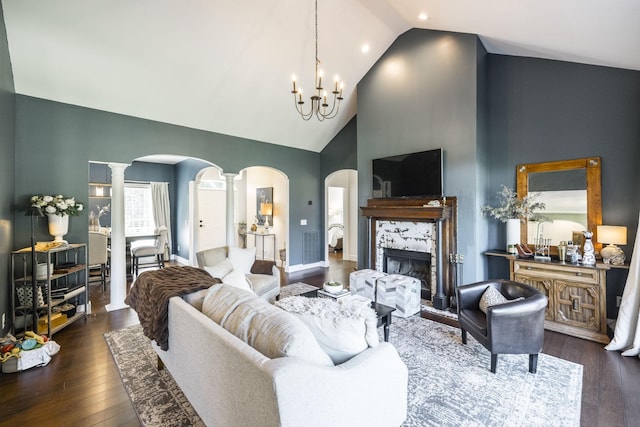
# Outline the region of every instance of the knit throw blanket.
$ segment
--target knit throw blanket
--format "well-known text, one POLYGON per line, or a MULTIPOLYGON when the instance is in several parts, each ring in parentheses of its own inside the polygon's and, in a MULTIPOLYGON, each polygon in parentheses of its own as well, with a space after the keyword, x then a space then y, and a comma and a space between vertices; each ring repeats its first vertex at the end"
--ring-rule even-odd
POLYGON ((145 335, 156 342, 161 349, 168 350, 168 340, 169 336, 168 325, 168 305, 170 297, 186 295, 222 282, 218 279, 213 277, 203 269, 187 266, 171 266, 163 269, 144 272, 139 275, 126 298, 125 303, 132 307, 137 313, 145 335))

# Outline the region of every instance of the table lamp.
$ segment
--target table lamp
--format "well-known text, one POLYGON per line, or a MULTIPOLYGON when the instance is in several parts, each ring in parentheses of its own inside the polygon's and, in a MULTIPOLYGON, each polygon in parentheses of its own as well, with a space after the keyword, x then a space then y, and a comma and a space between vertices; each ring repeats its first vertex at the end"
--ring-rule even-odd
POLYGON ((600 252, 605 264, 623 265, 625 260, 625 254, 617 245, 626 245, 627 241, 627 227, 623 226, 617 226, 597 225, 597 239, 599 243, 607 244, 600 252))
POLYGON ((269 218, 273 213, 273 205, 274 204, 266 202, 268 203, 260 203, 260 215, 265 217, 264 227, 266 231, 267 230, 269 229, 269 218))

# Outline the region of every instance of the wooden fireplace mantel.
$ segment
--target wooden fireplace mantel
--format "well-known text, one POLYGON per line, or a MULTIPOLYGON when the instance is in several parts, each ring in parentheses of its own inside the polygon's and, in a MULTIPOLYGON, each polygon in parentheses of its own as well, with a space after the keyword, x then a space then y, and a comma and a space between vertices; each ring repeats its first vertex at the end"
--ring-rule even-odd
POLYGON ((375 269, 377 256, 376 239, 376 225, 378 220, 401 221, 412 221, 435 222, 436 226, 436 294, 432 297, 434 307, 444 310, 449 307, 449 301, 454 292, 454 285, 451 278, 449 255, 456 253, 457 208, 457 199, 453 197, 447 197, 443 199, 434 198, 369 199, 366 207, 361 207, 363 216, 368 217, 368 231, 369 247, 368 256, 369 268, 375 269), (440 200, 441 206, 429 206, 429 201, 440 200))

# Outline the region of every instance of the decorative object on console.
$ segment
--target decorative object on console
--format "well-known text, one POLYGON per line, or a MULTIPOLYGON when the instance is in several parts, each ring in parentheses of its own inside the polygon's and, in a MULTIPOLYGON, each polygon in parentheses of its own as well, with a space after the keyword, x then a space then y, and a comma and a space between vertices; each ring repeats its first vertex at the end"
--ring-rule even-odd
POLYGON ((558 253, 559 261, 563 263, 566 261, 567 253, 567 242, 565 241, 560 241, 560 243, 558 246, 558 253))
POLYGON ((593 233, 585 230, 584 235, 585 239, 583 247, 583 251, 582 264, 585 265, 595 265, 596 261, 594 247, 591 239, 593 234, 593 233))
POLYGON ((541 236, 536 239, 536 245, 534 259, 538 260, 549 261, 551 260, 550 253, 550 247, 551 239, 543 238, 545 237, 541 236))
POLYGON ((615 226, 597 225, 597 241, 608 245, 599 251, 605 264, 623 265, 625 261, 625 255, 621 248, 615 245, 627 245, 627 227, 623 226, 615 226))
POLYGON ((314 83, 315 91, 310 92, 311 107, 309 111, 305 113, 303 109, 304 103, 302 96, 302 89, 296 86, 296 77, 293 75, 293 90, 290 92, 293 94, 294 102, 297 111, 305 121, 308 121, 311 117, 315 115, 319 121, 335 118, 338 113, 341 101, 343 100, 343 91, 344 83, 340 82, 337 74, 335 77, 335 86, 332 92, 333 98, 331 109, 327 111, 329 105, 327 102, 327 92, 323 90, 322 83, 323 71, 319 69, 320 60, 318 54, 318 4, 317 0, 315 2, 315 78, 314 83))
POLYGON ((264 230, 268 231, 270 226, 269 222, 269 218, 273 213, 273 204, 269 202, 265 202, 260 204, 260 214, 265 217, 264 226, 264 230))
POLYGON ((257 225, 261 225, 265 226, 265 229, 268 230, 270 217, 273 213, 273 187, 268 187, 266 188, 258 188, 256 191, 256 221, 257 225))
POLYGON ((495 207, 487 205, 481 207, 481 214, 487 215, 507 224, 507 235, 506 248, 509 252, 509 245, 513 245, 514 249, 516 244, 520 243, 520 224, 524 221, 541 221, 548 220, 538 211, 545 210, 546 204, 537 201, 541 193, 531 193, 519 199, 514 189, 501 184, 501 189, 498 193, 498 198, 499 206, 495 207))

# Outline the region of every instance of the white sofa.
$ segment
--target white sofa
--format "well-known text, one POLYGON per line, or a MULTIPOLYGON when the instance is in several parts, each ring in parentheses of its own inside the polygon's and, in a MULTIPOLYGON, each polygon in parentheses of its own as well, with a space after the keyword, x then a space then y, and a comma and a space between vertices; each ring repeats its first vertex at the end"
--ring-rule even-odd
MULTIPOLYGON (((271 274, 254 274, 247 271, 243 271, 249 283, 251 288, 257 295, 266 300, 270 301, 274 301, 280 293, 280 271, 275 264, 271 269, 271 274)), ((199 267, 205 269, 219 264, 229 257, 231 251, 227 245, 220 247, 208 249, 196 253, 196 259, 199 267)), ((236 253, 248 252, 252 249, 254 254, 252 262, 255 262, 255 248, 242 249, 233 247, 236 253)), ((224 278, 220 277, 219 278, 224 281, 224 278)))
MULTIPOLYGON (((295 356, 269 358, 222 327, 197 309, 197 298, 172 297, 169 303, 169 349, 164 351, 155 346, 159 357, 207 426, 227 427, 261 427, 276 426, 305 427, 374 426, 387 427, 400 425, 406 419, 408 371, 394 347, 389 343, 383 342, 360 353, 340 365, 314 363, 295 356)), ((269 303, 252 296, 263 305, 269 303)), ((292 315, 270 305, 288 316, 292 315)), ((286 334, 293 328, 287 327, 286 334)))

